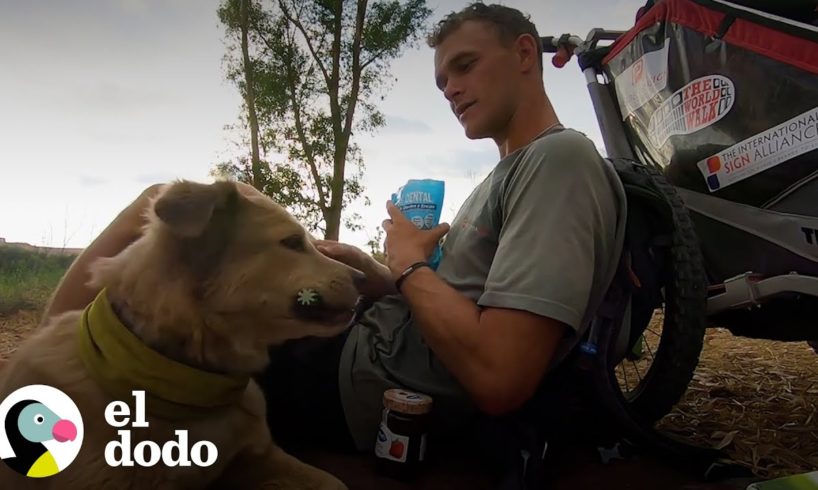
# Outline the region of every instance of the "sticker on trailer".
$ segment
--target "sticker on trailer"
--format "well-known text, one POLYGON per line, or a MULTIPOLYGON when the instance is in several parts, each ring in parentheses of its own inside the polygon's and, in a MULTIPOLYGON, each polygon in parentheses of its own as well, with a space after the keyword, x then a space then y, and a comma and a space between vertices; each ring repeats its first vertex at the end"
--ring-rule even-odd
POLYGON ((666 40, 664 45, 661 49, 647 53, 639 58, 614 79, 614 83, 618 101, 623 118, 623 120, 667 87, 668 69, 669 40, 666 40))
POLYGON ((652 144, 657 149, 662 147, 671 136, 691 134, 715 123, 724 117, 732 108, 735 98, 735 88, 733 82, 727 77, 720 75, 710 75, 695 79, 678 90, 661 104, 652 115, 648 125, 648 134, 652 144))
POLYGON ((697 164, 705 179, 709 190, 713 192, 745 179, 793 158, 818 148, 818 106, 785 122, 742 141, 702 161, 697 164))

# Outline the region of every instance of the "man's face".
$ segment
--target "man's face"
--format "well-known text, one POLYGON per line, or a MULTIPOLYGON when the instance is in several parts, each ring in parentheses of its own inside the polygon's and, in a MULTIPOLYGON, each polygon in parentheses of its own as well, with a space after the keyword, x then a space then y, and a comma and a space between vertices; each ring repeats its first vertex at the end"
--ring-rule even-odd
POLYGON ((494 27, 479 21, 467 21, 447 37, 435 50, 435 78, 437 86, 444 94, 469 139, 504 137, 509 122, 514 114, 519 96, 519 69, 513 49, 503 45, 494 27))

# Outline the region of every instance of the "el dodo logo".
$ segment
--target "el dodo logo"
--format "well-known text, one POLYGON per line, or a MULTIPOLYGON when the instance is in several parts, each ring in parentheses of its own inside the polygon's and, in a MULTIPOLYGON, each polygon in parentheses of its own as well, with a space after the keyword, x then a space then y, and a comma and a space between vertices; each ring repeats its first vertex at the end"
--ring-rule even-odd
MULTIPOLYGON (((189 447, 188 430, 174 430, 177 441, 167 441, 161 447, 158 443, 148 440, 141 441, 131 448, 131 431, 127 429, 121 429, 116 432, 120 439, 109 442, 105 448, 105 462, 111 466, 135 466, 150 467, 156 465, 161 458, 163 464, 169 467, 194 465, 204 467, 214 464, 218 456, 217 446, 209 441, 199 441, 189 447)), ((146 410, 145 391, 132 391, 135 403, 135 411, 133 421, 131 421, 130 407, 123 401, 114 401, 107 406, 105 412, 105 421, 114 428, 121 428, 130 424, 132 428, 148 428, 149 424, 146 419, 146 410)))
POLYGON ((39 478, 52 476, 63 470, 73 462, 79 452, 83 438, 83 421, 77 406, 66 394, 55 388, 44 385, 29 385, 15 391, 0 403, 0 457, 10 468, 28 477, 39 478))
MULTIPOLYGON (((0 404, 0 418, 3 422, 0 441, 0 457, 9 467, 26 476, 39 478, 55 475, 70 465, 78 455, 83 441, 84 428, 82 418, 76 405, 66 394, 55 388, 44 385, 29 385, 15 391, 0 404)), ((147 428, 145 391, 133 391, 134 407, 133 420, 129 405, 122 401, 113 401, 105 408, 104 419, 107 424, 117 429, 118 440, 112 440, 106 444, 104 452, 105 461, 110 467, 133 466, 151 467, 161 462, 169 467, 194 465, 204 467, 214 464, 218 456, 218 450, 211 441, 199 441, 189 447, 188 430, 174 430, 176 440, 167 441, 162 445, 150 440, 142 440, 132 447, 131 430, 123 427, 147 428)))

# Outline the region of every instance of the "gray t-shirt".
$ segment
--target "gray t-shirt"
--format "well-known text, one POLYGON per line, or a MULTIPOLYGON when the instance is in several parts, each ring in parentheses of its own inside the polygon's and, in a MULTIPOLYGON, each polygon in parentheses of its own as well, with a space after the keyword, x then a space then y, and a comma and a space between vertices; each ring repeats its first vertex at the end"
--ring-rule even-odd
MULTIPOLYGON (((602 159, 592 142, 580 132, 567 129, 545 133, 526 146, 504 157, 462 205, 443 244, 443 256, 437 271, 438 277, 482 307, 520 309, 561 321, 573 329, 560 346, 552 366, 564 358, 576 344, 615 273, 624 235, 625 196, 612 167, 602 159)), ((342 402, 349 429, 359 450, 372 449, 381 417, 383 391, 398 387, 423 392, 433 397, 435 417, 453 426, 468 420, 477 412, 467 393, 427 346, 406 302, 399 296, 386 296, 373 305, 351 330, 341 355, 339 380, 342 402)))

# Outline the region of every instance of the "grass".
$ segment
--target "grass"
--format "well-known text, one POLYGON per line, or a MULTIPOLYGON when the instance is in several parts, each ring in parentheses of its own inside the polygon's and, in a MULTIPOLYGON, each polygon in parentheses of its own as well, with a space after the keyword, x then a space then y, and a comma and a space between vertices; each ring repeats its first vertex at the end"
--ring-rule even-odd
POLYGON ((0 315, 9 315, 21 310, 39 310, 43 308, 63 275, 76 256, 51 254, 10 247, 0 246, 0 315))

